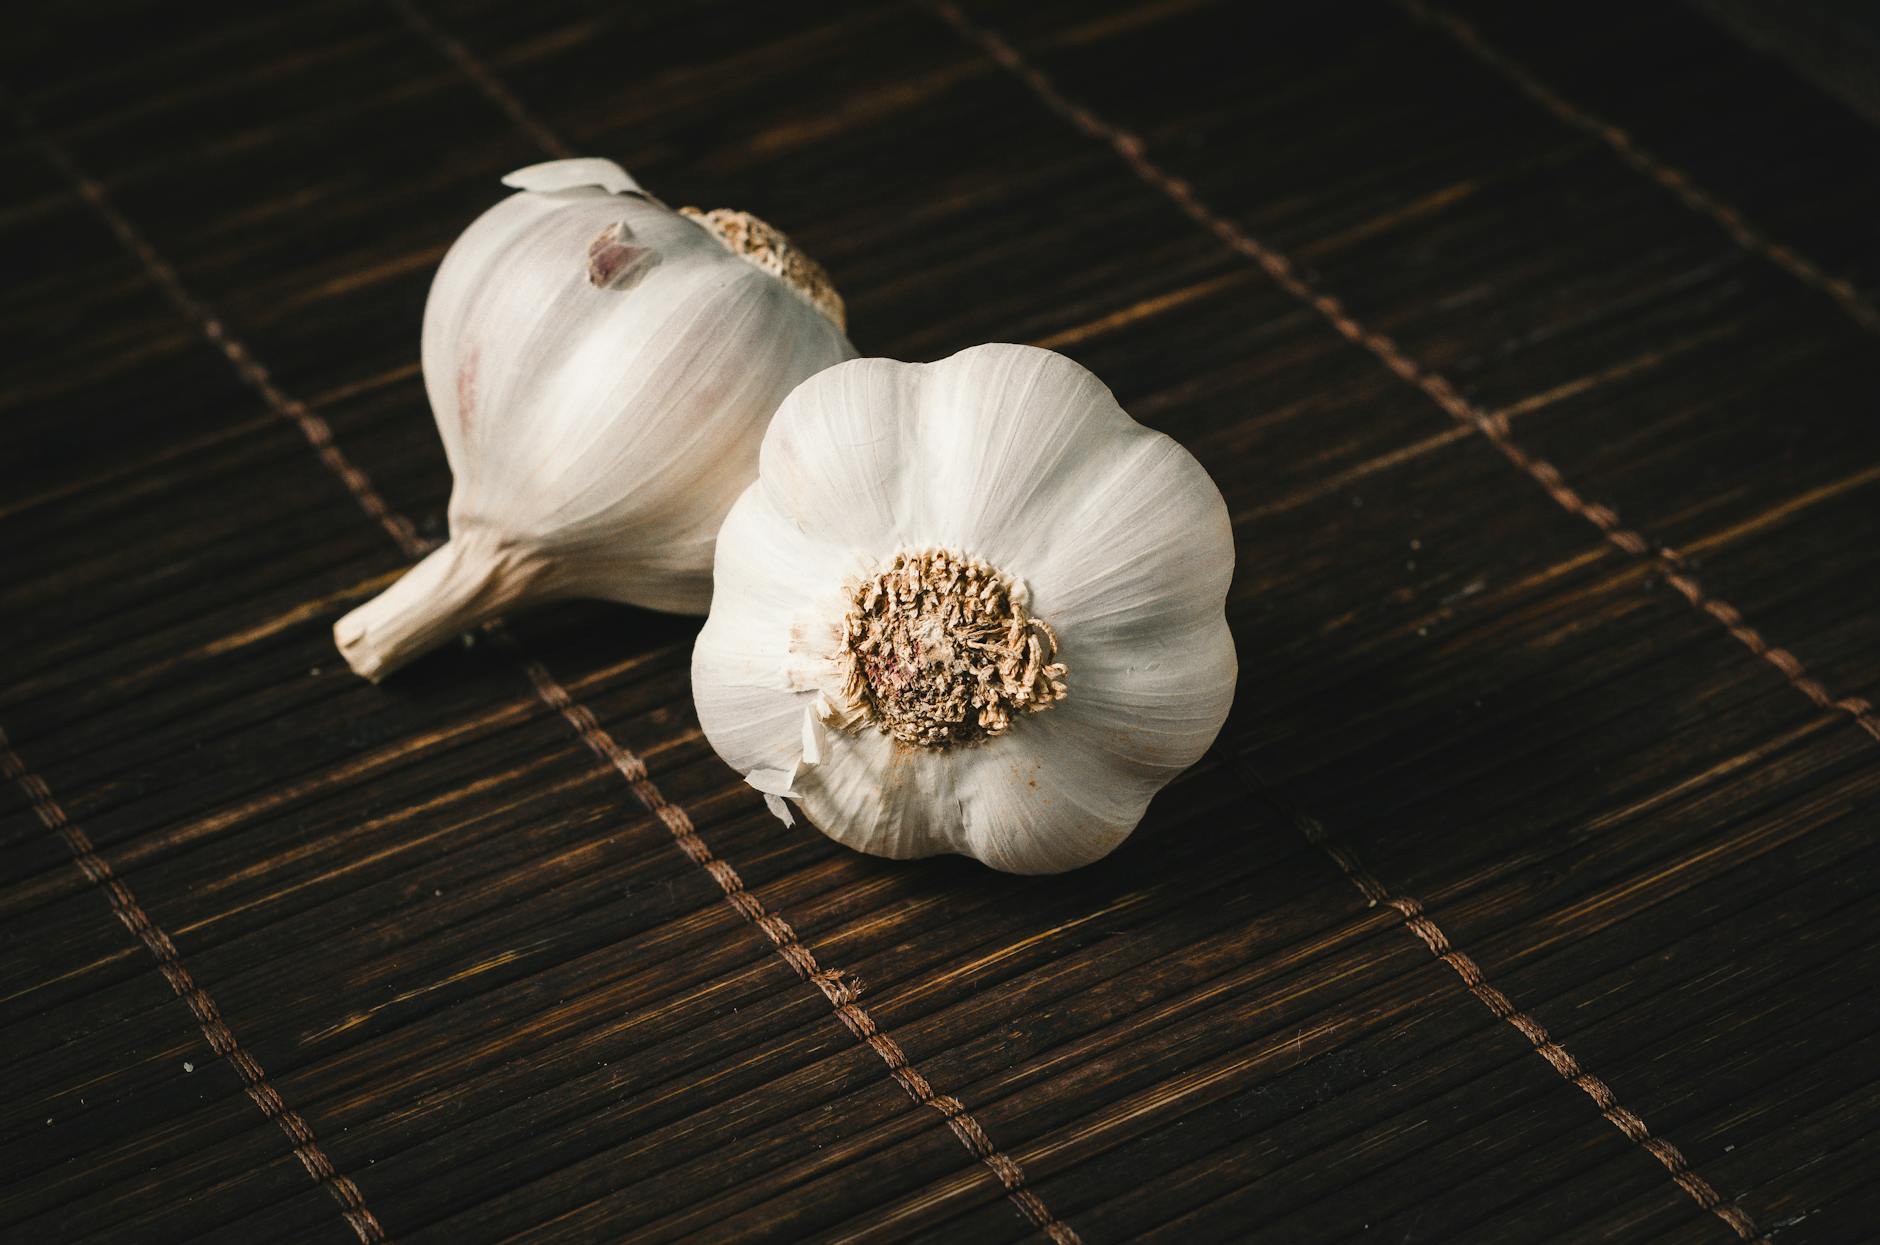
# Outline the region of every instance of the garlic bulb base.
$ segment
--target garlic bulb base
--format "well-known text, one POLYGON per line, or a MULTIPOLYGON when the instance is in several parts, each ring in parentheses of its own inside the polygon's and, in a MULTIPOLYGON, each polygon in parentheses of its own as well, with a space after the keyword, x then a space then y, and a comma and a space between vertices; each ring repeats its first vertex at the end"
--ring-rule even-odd
POLYGON ((1010 729, 1016 717, 1045 710, 1066 696, 1066 665, 1055 661, 1059 641, 1052 626, 1027 612, 1025 586, 985 562, 948 549, 931 549, 916 553, 901 551, 883 571, 855 586, 844 625, 845 694, 853 716, 866 720, 904 745, 943 749, 988 740, 1010 729))
POLYGON ((456 537, 430 554, 384 593, 340 618, 333 628, 336 645, 354 672, 375 683, 419 657, 486 622, 532 596, 537 599, 546 563, 538 556, 487 536, 474 533, 456 537))
POLYGON ((749 213, 732 209, 704 210, 686 205, 678 213, 700 225, 727 250, 760 270, 776 277, 838 330, 846 332, 846 307, 825 270, 796 247, 784 233, 749 213))

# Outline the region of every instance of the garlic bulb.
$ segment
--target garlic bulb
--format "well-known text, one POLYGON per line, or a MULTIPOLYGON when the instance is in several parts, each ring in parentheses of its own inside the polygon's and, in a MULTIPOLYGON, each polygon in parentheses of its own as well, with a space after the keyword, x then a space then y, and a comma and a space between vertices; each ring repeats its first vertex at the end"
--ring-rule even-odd
POLYGON ((1131 833, 1155 792, 1208 749, 1226 718, 1238 671, 1224 606, 1234 558, 1226 504, 1204 469, 1176 442, 1129 419, 1103 384, 1077 364, 1041 348, 988 344, 926 366, 870 358, 841 364, 802 383, 780 408, 764 440, 758 478, 730 511, 718 542, 712 608, 693 655, 694 696, 705 736, 787 823, 793 798, 816 827, 851 848, 896 858, 960 852, 1012 873, 1058 872, 1100 858, 1131 833))
POLYGON ((532 166, 503 179, 520 190, 485 213, 451 246, 434 280, 425 310, 421 351, 426 388, 455 481, 449 511, 451 539, 379 597, 338 620, 335 640, 355 672, 374 680, 480 622, 524 604, 561 597, 597 597, 669 611, 703 613, 710 597, 712 548, 723 514, 756 474, 758 447, 771 413, 799 381, 856 353, 843 333, 843 306, 820 269, 763 222, 734 211, 669 210, 609 161, 579 158, 532 166))

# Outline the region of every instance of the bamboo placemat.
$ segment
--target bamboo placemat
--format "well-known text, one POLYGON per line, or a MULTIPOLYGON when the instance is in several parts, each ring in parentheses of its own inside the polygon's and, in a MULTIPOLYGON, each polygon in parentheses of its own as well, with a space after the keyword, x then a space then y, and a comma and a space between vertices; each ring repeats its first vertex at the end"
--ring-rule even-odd
POLYGON ((1880 1212, 1874 934, 1880 685, 1879 136, 1793 74, 1675 6, 1336 4, 635 4, 108 2, 19 20, 0 56, 14 130, 5 206, 0 748, 4 1235, 21 1241, 993 1240, 1858 1241, 1880 1212), (1033 341, 1075 356, 1211 468, 1236 518, 1240 696, 1224 737, 1110 860, 1057 879, 1009 879, 960 859, 894 865, 779 826, 700 739, 685 677, 695 622, 600 605, 558 605, 370 688, 331 651, 329 626, 441 534, 449 481, 417 376, 417 326, 431 269, 508 169, 565 151, 612 156, 666 198, 758 211, 831 269, 863 353, 927 360, 985 340, 1033 341))

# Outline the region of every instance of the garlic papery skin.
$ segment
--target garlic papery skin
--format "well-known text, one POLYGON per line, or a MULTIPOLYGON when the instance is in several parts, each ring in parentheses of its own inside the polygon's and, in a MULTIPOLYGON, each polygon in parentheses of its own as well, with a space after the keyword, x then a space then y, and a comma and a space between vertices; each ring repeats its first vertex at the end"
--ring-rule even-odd
POLYGON ((988 344, 927 365, 862 358, 807 379, 781 406, 763 442, 758 477, 730 511, 717 543, 714 602, 693 654, 693 687, 701 727, 714 748, 789 821, 789 799, 830 838, 862 851, 900 859, 955 852, 1018 874, 1059 872, 1103 857, 1134 830, 1155 793, 1213 744, 1233 698, 1238 666, 1224 606, 1233 567, 1232 525, 1220 493, 1201 465, 1171 438, 1133 422, 1102 383, 1070 359, 1033 347, 988 344))
POLYGON ((755 476, 761 439, 772 413, 800 381, 856 354, 843 332, 843 307, 824 274, 775 230, 744 213, 675 211, 646 195, 621 168, 605 160, 577 159, 532 166, 504 178, 517 191, 478 218, 446 253, 423 314, 422 361, 426 389, 455 481, 448 511, 451 539, 384 594, 338 620, 335 641, 354 671, 375 681, 435 646, 499 614, 556 597, 595 597, 678 613, 704 613, 710 598, 714 540, 726 511, 755 476))

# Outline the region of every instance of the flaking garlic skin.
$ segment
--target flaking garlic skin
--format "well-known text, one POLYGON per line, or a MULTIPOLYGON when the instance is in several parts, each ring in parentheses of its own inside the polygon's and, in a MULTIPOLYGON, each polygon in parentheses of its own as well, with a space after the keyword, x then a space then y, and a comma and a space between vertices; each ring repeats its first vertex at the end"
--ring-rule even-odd
POLYGON ((679 613, 704 613, 710 597, 712 552, 723 515, 756 474, 758 449, 771 414, 800 380, 856 354, 843 332, 843 308, 825 274, 780 233, 743 212, 673 210, 642 192, 622 169, 603 159, 574 159, 533 166, 503 179, 518 191, 485 213, 451 246, 433 283, 424 313, 422 360, 426 390, 455 482, 449 508, 450 540, 379 597, 344 616, 335 626, 335 642, 355 672, 374 681, 491 617, 556 598, 594 597, 679 613))
POLYGON ((1176 442, 1131 420, 1097 378, 1063 356, 1026 346, 988 344, 927 365, 861 358, 809 378, 781 406, 764 440, 758 477, 729 512, 717 546, 714 600, 693 656, 694 695, 704 735, 787 822, 792 800, 819 830, 857 850, 900 859, 956 852, 1018 874, 1059 872, 1103 857, 1133 831, 1156 792, 1213 744, 1233 698, 1238 666, 1224 611, 1234 551, 1227 507, 1206 471, 1176 442))

